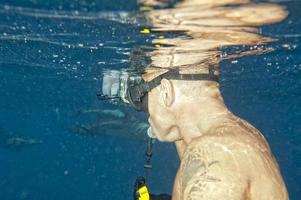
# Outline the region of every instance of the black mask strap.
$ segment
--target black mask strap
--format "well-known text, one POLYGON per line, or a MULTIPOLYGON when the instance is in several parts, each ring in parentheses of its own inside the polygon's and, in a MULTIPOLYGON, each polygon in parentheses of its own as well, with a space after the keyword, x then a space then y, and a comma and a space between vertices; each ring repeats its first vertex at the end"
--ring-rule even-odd
POLYGON ((209 68, 209 73, 207 74, 180 74, 178 69, 171 69, 165 73, 160 75, 152 80, 148 82, 143 82, 141 85, 141 89, 145 89, 146 90, 142 90, 148 92, 156 87, 161 84, 161 80, 165 78, 165 79, 174 80, 188 80, 186 81, 192 80, 190 81, 203 80, 219 82, 219 76, 214 74, 214 70, 212 65, 210 65, 209 68))

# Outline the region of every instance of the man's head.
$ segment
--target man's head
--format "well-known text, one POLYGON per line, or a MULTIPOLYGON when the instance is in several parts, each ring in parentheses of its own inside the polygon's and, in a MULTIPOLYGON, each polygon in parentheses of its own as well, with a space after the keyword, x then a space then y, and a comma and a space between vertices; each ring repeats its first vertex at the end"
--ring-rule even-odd
MULTIPOLYGON (((207 105, 200 105, 200 100, 204 99, 213 98, 221 98, 219 90, 219 86, 218 82, 210 80, 178 80, 163 78, 158 86, 152 89, 148 94, 148 102, 149 122, 151 126, 153 132, 160 141, 166 141, 171 142, 176 141, 182 139, 181 132, 182 127, 191 123, 188 119, 194 114, 195 109, 202 109, 207 105)), ((151 77, 155 77, 152 73, 144 75, 146 80, 151 77)))
POLYGON ((148 68, 143 75, 143 77, 129 74, 124 72, 115 72, 104 74, 103 81, 102 92, 99 96, 100 99, 116 101, 121 100, 125 103, 129 104, 137 110, 149 112, 149 120, 152 128, 152 132, 162 141, 175 141, 181 139, 181 130, 191 122, 190 117, 195 111, 200 109, 204 110, 208 103, 204 103, 204 99, 221 99, 218 80, 219 72, 217 65, 208 65, 198 68, 188 68, 184 69, 178 68, 173 69, 167 68, 156 68, 152 70, 148 68))

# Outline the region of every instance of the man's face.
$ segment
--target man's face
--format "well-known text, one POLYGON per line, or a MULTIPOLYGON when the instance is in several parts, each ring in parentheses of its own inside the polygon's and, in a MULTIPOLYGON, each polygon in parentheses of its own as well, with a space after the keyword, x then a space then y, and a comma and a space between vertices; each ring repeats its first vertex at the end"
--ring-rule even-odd
POLYGON ((175 119, 174 114, 171 109, 171 108, 166 106, 163 99, 162 94, 160 87, 158 87, 149 92, 148 97, 149 122, 153 133, 160 141, 173 142, 177 140, 178 140, 178 134, 175 133, 174 128, 176 124, 175 123, 175 119))

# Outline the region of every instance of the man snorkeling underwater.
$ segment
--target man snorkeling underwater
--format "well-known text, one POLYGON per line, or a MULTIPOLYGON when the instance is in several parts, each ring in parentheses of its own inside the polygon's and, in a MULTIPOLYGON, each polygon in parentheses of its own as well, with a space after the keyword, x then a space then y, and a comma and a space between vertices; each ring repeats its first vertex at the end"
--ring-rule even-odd
POLYGON ((266 141, 260 132, 248 123, 231 113, 224 103, 219 87, 217 71, 209 68, 208 73, 194 74, 184 74, 179 70, 170 70, 154 78, 152 74, 145 74, 144 79, 137 83, 128 84, 126 97, 132 106, 138 110, 143 110, 149 112, 149 122, 151 126, 151 131, 159 141, 170 142, 175 142, 177 147, 181 163, 175 179, 172 197, 173 200, 199 200, 203 199, 248 200, 259 200, 274 199, 285 200, 289 198, 277 164, 266 141))
POLYGON ((148 92, 149 121, 152 131, 159 141, 176 142, 181 162, 174 184, 172 199, 177 200, 223 199, 227 200, 266 199, 288 199, 288 195, 277 164, 266 141, 259 131, 245 121, 236 116, 228 110, 223 101, 219 88, 219 84, 214 81, 200 80, 191 81, 187 80, 175 80, 162 78, 160 86, 148 92))
MULTIPOLYGON (((186 0, 183 7, 179 6, 173 9, 154 11, 148 13, 149 18, 158 31, 171 31, 183 30, 188 37, 155 39, 153 43, 161 43, 163 47, 148 53, 152 63, 142 76, 129 78, 127 73, 111 74, 104 77, 103 92, 103 98, 114 98, 118 96, 122 101, 131 105, 137 110, 143 110, 149 114, 150 131, 159 141, 168 142, 175 142, 181 162, 174 183, 172 200, 288 200, 288 194, 277 163, 264 136, 254 127, 244 120, 234 115, 225 104, 220 90, 219 77, 219 53, 217 49, 221 46, 240 45, 257 45, 266 43, 273 40, 256 34, 254 26, 257 25, 273 23, 285 18, 286 14, 281 7, 273 4, 239 6, 235 7, 222 7, 206 5, 187 7, 187 3, 192 5, 206 1, 186 0)), ((259 49, 255 54, 263 50, 259 49)), ((213 5, 215 1, 210 1, 213 5)))

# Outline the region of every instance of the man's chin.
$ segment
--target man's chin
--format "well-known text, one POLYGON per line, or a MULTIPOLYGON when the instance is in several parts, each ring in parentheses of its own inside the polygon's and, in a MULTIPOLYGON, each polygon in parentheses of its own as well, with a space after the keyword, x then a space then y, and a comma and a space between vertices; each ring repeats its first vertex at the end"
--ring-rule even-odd
POLYGON ((152 133, 156 138, 158 140, 161 142, 174 142, 178 140, 180 139, 176 137, 171 133, 169 133, 163 134, 161 131, 160 133, 154 125, 153 127, 153 124, 151 120, 152 119, 149 119, 149 123, 151 127, 151 131, 152 133))
POLYGON ((157 139, 161 142, 174 142, 180 139, 173 137, 172 136, 167 134, 167 135, 164 136, 156 135, 157 139))

